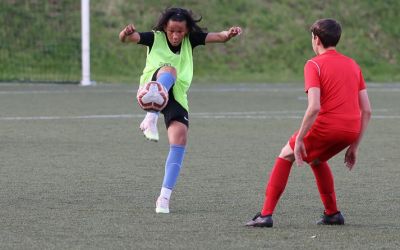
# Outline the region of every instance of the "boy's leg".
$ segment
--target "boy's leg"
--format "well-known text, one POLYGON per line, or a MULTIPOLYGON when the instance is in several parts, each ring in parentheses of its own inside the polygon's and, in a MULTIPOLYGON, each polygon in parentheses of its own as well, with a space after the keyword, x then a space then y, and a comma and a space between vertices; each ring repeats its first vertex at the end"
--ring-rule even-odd
POLYGON ((333 215, 338 213, 336 197, 334 185, 334 178, 328 163, 327 161, 347 147, 358 138, 358 133, 342 131, 335 131, 331 130, 329 133, 325 133, 323 139, 316 134, 312 139, 314 144, 313 150, 307 151, 308 157, 310 157, 309 162, 312 170, 315 177, 321 200, 325 208, 324 214, 328 216, 333 215))
POLYGON ((327 162, 322 162, 317 165, 311 165, 314 175, 315 175, 318 188, 320 195, 321 200, 324 205, 325 209, 323 215, 320 220, 317 221, 317 224, 322 225, 342 225, 346 222, 344 218, 340 211, 338 211, 336 201, 336 195, 334 189, 334 182, 332 173, 327 162))
POLYGON ((292 164, 292 162, 282 158, 277 158, 275 162, 274 166, 271 171, 270 177, 267 185, 265 194, 265 198, 263 206, 261 213, 261 216, 272 215, 277 204, 286 186, 290 172, 292 164))
POLYGON ((281 195, 283 192, 287 183, 291 168, 293 162, 283 158, 278 157, 271 171, 270 178, 267 185, 265 194, 265 198, 263 206, 261 213, 256 214, 253 219, 246 223, 246 226, 261 227, 273 227, 273 222, 272 215, 281 195))
POLYGON ((246 223, 246 226, 261 227, 272 227, 273 225, 272 215, 277 204, 286 186, 290 172, 294 159, 293 151, 288 143, 284 146, 271 171, 270 177, 266 189, 264 203, 261 212, 256 215, 252 220, 246 223))
POLYGON ((324 214, 328 215, 332 215, 338 212, 336 200, 336 196, 334 188, 334 179, 331 171, 329 166, 327 162, 322 162, 317 165, 311 165, 312 170, 316 179, 317 186, 319 191, 321 200, 325 208, 324 214))

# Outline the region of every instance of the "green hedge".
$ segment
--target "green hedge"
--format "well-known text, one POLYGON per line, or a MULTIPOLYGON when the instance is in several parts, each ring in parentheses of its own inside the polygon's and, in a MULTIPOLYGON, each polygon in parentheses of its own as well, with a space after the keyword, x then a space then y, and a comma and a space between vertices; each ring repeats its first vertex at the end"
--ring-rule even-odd
MULTIPOLYGON (((211 44, 196 48, 194 52, 195 62, 195 72, 194 81, 203 82, 289 82, 302 80, 304 61, 313 56, 308 28, 316 19, 330 17, 339 20, 343 27, 342 39, 337 50, 356 59, 362 68, 367 81, 382 82, 391 82, 400 81, 399 53, 400 25, 397 25, 400 11, 400 1, 394 0, 376 1, 372 0, 354 1, 289 0, 273 1, 258 0, 160 1, 150 0, 134 1, 100 0, 91 2, 91 63, 92 79, 98 82, 114 82, 137 83, 145 62, 146 46, 119 43, 118 33, 127 23, 134 23, 139 31, 149 31, 155 23, 161 11, 172 3, 176 6, 189 8, 203 17, 200 26, 208 28, 208 31, 220 31, 234 25, 243 26, 243 35, 224 44, 211 44)), ((18 80, 45 81, 79 81, 81 76, 80 67, 80 1, 75 0, 51 1, 25 1, 5 0, 0 3, 0 24, 3 28, 0 32, 0 81, 18 80)))

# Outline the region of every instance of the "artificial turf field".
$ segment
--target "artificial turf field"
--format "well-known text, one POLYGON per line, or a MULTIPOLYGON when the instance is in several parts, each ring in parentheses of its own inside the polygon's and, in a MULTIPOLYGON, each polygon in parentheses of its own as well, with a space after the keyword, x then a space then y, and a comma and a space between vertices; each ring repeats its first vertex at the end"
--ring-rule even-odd
POLYGON ((298 128, 307 103, 302 88, 302 83, 290 84, 203 85, 194 83, 190 92, 190 128, 187 152, 180 178, 170 203, 171 213, 167 215, 154 214, 155 201, 159 193, 168 146, 163 120, 159 120, 160 142, 147 142, 138 128, 144 114, 135 103, 135 87, 126 85, 101 85, 90 87, 71 85, 33 84, 0 84, 0 249, 322 249, 400 249, 400 169, 399 165, 400 119, 400 84, 369 84, 369 93, 373 109, 373 117, 359 152, 359 162, 351 173, 343 165, 343 153, 330 161, 334 176, 339 207, 346 219, 346 226, 316 226, 315 222, 323 211, 312 172, 308 167, 293 167, 288 184, 274 215, 274 227, 269 229, 247 228, 242 225, 261 209, 267 176, 278 153, 294 130, 298 128))

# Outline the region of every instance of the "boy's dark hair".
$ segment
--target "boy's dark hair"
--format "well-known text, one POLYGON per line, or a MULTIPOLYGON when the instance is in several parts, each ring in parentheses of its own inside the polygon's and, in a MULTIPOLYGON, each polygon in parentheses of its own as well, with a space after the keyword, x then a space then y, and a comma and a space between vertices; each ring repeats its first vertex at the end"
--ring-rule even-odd
POLYGON ((321 19, 319 20, 318 20, 310 27, 310 31, 316 36, 318 36, 321 41, 324 48, 332 47, 337 45, 340 39, 341 35, 341 27, 340 23, 333 19, 321 19))
POLYGON ((157 23, 153 28, 153 30, 158 31, 164 31, 164 26, 167 25, 167 24, 169 20, 176 21, 186 21, 187 26, 188 30, 189 33, 194 32, 203 32, 204 29, 199 27, 196 22, 200 22, 202 18, 201 15, 197 20, 193 17, 194 15, 192 11, 187 9, 171 7, 166 9, 162 12, 160 17, 157 23))

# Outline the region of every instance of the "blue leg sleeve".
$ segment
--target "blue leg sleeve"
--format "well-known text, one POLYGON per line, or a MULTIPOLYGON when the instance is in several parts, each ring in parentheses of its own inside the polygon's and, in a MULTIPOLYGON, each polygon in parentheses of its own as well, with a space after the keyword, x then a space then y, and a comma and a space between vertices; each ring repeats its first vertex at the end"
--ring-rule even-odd
POLYGON ((173 189, 177 181, 182 165, 184 157, 185 151, 185 146, 183 145, 170 145, 170 150, 166 161, 165 168, 165 173, 163 182, 162 186, 166 188, 173 189))
POLYGON ((169 91, 175 82, 176 79, 175 78, 170 72, 163 72, 165 73, 161 73, 157 79, 157 82, 161 83, 167 90, 168 91, 169 91))

